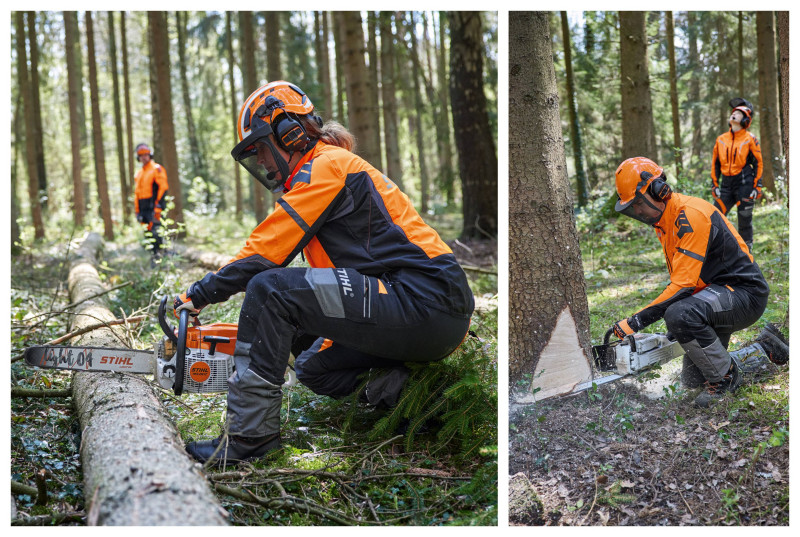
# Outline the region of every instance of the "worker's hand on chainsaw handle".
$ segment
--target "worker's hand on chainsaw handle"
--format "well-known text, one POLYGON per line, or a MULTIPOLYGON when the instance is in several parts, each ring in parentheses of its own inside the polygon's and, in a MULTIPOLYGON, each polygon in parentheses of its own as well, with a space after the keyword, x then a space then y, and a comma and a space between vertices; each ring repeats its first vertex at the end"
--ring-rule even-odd
POLYGON ((613 332, 618 339, 623 339, 627 336, 637 332, 641 329, 638 317, 634 316, 627 319, 621 320, 617 322, 613 325, 613 332))
POLYGON ((174 309, 174 313, 176 317, 180 317, 181 310, 188 310, 191 318, 197 318, 201 308, 196 308, 191 299, 188 295, 188 291, 175 297, 173 305, 174 309))

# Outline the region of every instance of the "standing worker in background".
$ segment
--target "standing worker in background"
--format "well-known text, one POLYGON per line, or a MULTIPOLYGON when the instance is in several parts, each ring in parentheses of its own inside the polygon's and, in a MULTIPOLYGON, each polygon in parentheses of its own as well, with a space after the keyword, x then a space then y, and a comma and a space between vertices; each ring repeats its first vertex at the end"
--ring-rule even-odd
POLYGON ((762 189, 761 178, 763 170, 763 164, 760 145, 756 137, 747 130, 752 121, 753 107, 751 103, 741 98, 733 98, 729 103, 732 110, 729 120, 730 130, 717 138, 713 151, 711 172, 712 180, 712 195, 715 207, 725 215, 735 206, 737 206, 738 231, 748 248, 752 251, 753 239, 752 218, 755 201, 762 197, 762 189))
POLYGON ((134 204, 137 221, 146 227, 145 237, 153 241, 152 250, 153 258, 156 259, 160 257, 163 240, 159 232, 161 225, 161 214, 166 204, 165 198, 168 191, 167 175, 164 167, 152 160, 152 149, 147 144, 141 143, 136 148, 136 160, 142 163, 142 167, 135 176, 134 204))
POLYGON ((306 94, 292 83, 277 81, 261 86, 245 100, 236 123, 239 141, 231 156, 272 192, 283 192, 272 213, 256 227, 240 252, 228 263, 192 285, 174 300, 175 315, 186 309, 194 316, 206 305, 226 301, 234 294, 245 291, 234 354, 236 370, 230 377, 227 404, 228 436, 188 443, 187 450, 196 460, 218 463, 257 459, 280 446, 281 387, 291 350, 296 357, 294 365, 298 380, 317 394, 340 397, 353 393, 362 382, 361 377, 372 368, 387 369, 384 375, 368 382, 364 396, 370 404, 394 405, 408 375, 405 361, 426 362, 441 360, 458 347, 468 331, 474 300, 465 274, 448 245, 421 218, 406 195, 390 179, 354 153, 354 136, 336 122, 323 123, 306 94), (286 268, 301 251, 311 268, 286 268))

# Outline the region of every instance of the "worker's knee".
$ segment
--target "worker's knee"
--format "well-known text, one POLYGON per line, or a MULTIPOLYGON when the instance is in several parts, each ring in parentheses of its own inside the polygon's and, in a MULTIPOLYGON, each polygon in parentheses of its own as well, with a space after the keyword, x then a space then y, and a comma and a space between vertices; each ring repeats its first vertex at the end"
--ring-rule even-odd
POLYGON ((668 307, 665 313, 664 318, 668 331, 672 333, 681 341, 691 337, 696 331, 703 328, 705 324, 699 311, 691 301, 683 300, 668 307))

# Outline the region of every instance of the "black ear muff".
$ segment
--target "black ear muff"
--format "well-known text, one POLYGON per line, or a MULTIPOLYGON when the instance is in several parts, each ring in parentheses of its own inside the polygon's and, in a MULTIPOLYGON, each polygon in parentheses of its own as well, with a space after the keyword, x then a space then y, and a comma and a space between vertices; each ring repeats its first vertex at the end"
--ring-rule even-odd
POLYGON ((741 127, 745 129, 749 127, 751 120, 750 116, 746 114, 743 114, 743 118, 740 122, 741 127))
POLYGON ((672 194, 671 188, 666 181, 666 177, 663 173, 651 182, 649 189, 652 197, 660 201, 666 201, 672 194))
POLYGON ((299 121, 285 113, 279 116, 274 122, 273 129, 279 146, 290 153, 303 150, 309 142, 309 138, 299 121))

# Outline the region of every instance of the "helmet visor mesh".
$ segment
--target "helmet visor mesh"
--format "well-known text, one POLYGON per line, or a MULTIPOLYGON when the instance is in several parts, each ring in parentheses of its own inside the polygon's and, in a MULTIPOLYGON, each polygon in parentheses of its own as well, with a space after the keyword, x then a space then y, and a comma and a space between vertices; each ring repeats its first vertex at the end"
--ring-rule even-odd
POLYGON ((615 207, 616 211, 622 214, 651 226, 657 224, 663 213, 663 209, 659 208, 654 205, 643 195, 637 191, 634 199, 624 205, 618 201, 615 207))

